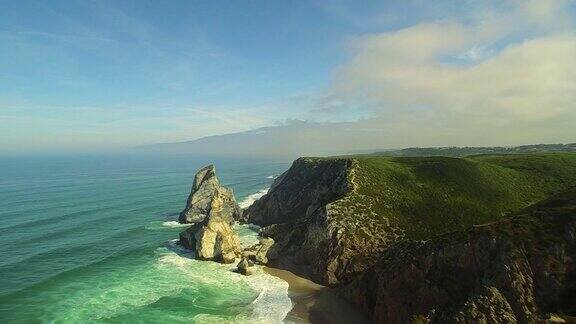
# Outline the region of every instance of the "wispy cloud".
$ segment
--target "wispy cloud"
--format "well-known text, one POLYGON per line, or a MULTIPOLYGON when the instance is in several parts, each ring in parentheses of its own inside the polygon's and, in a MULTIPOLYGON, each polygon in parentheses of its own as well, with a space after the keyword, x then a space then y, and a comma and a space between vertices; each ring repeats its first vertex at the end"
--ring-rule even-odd
POLYGON ((157 2, 135 7, 129 2, 97 1, 70 2, 63 6, 46 2, 8 3, 0 21, 0 134, 14 147, 68 146, 75 147, 132 145, 185 140, 276 125, 281 140, 298 139, 295 150, 309 146, 310 150, 391 147, 418 145, 446 145, 513 144, 530 142, 571 140, 576 119, 576 0, 438 1, 375 1, 360 5, 352 0, 316 1, 293 7, 276 4, 250 5, 174 2, 169 7, 157 2), (285 120, 308 121, 297 126, 285 120))
POLYGON ((3 130, 3 149, 12 151, 52 149, 57 143, 58 149, 75 150, 118 148, 155 143, 185 141, 209 135, 219 135, 233 132, 249 130, 268 125, 269 121, 263 119, 250 109, 240 108, 232 110, 227 107, 185 107, 153 106, 117 106, 112 109, 108 106, 54 106, 38 105, 22 102, 18 104, 10 104, 0 101, 0 124, 12 126, 3 130))

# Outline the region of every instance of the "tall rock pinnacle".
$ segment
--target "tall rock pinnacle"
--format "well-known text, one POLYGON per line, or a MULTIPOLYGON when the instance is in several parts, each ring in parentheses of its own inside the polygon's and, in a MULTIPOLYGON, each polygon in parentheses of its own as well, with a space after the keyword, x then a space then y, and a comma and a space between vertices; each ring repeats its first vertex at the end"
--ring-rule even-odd
POLYGON ((218 191, 222 200, 221 212, 220 213, 222 218, 232 221, 240 218, 242 212, 235 199, 232 189, 220 186, 214 165, 208 165, 199 170, 195 176, 191 192, 187 200, 185 209, 180 213, 179 220, 180 223, 198 223, 203 221, 209 214, 215 194, 218 191))

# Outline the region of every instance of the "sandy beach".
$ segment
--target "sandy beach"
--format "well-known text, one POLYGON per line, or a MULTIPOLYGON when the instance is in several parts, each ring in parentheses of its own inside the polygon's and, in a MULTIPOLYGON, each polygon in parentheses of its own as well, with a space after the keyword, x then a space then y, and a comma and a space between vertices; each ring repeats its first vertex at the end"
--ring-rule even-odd
POLYGON ((264 271, 268 273, 284 280, 289 283, 289 294, 294 306, 286 318, 286 322, 291 323, 369 323, 369 320, 363 312, 337 295, 333 289, 315 283, 305 278, 299 276, 289 271, 268 267, 264 267, 264 271))

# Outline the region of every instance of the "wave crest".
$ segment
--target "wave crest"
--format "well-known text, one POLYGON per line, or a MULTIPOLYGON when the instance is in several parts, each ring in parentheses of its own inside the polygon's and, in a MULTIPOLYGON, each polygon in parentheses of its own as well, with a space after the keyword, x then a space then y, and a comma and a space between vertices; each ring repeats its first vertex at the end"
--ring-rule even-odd
POLYGON ((166 221, 162 223, 162 226, 174 228, 181 227, 187 227, 191 225, 192 224, 183 224, 176 221, 166 221))
POLYGON ((238 204, 243 209, 245 209, 252 205, 255 201, 259 199, 268 193, 269 188, 264 188, 257 192, 248 196, 238 204))

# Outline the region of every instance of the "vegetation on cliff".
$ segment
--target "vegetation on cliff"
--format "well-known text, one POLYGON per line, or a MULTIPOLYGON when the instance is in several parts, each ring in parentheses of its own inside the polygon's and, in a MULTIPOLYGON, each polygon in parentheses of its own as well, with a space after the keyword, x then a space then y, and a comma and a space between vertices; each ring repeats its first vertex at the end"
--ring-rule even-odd
POLYGON ((357 157, 350 179, 356 184, 356 189, 343 199, 333 204, 333 218, 352 235, 364 237, 369 240, 393 241, 399 238, 424 239, 434 235, 496 220, 508 213, 516 211, 576 184, 576 153, 545 153, 526 155, 502 155, 476 156, 465 158, 433 157, 357 157))
POLYGON ((512 216, 493 223, 471 227, 465 230, 448 233, 424 242, 407 240, 393 244, 380 255, 380 260, 353 282, 341 288, 342 293, 366 310, 372 317, 374 322, 399 323, 414 322, 463 323, 526 323, 546 320, 550 313, 576 315, 576 209, 576 190, 573 189, 518 212, 512 216))
POLYGON ((379 155, 401 157, 399 156, 416 157, 441 156, 454 157, 463 157, 472 155, 487 154, 527 154, 551 152, 576 152, 576 143, 570 143, 568 144, 546 144, 526 145, 511 147, 424 147, 415 147, 396 150, 389 150, 376 152, 375 155, 379 155))
POLYGON ((268 194, 251 206, 245 213, 246 220, 264 226, 263 235, 273 237, 279 263, 288 262, 309 267, 309 276, 321 282, 332 285, 348 282, 373 264, 384 250, 393 243, 404 240, 425 240, 441 234, 495 221, 576 184, 576 153, 542 153, 517 155, 489 155, 460 158, 438 157, 404 157, 360 156, 341 158, 299 158, 286 173, 277 179, 268 194))

